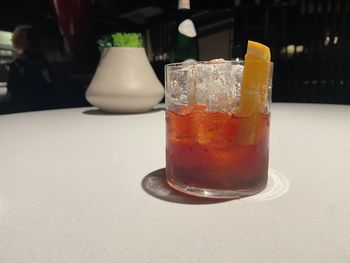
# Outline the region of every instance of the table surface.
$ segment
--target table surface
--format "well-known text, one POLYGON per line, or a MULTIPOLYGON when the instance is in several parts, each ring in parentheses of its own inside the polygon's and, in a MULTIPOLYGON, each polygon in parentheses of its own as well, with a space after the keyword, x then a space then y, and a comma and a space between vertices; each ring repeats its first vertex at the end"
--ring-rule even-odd
POLYGON ((123 115, 104 114, 92 108, 79 108, 4 115, 0 116, 1 138, 0 157, 0 262, 220 262, 350 262, 350 106, 305 104, 277 104, 272 104, 272 117, 269 183, 265 191, 254 196, 237 200, 221 201, 191 198, 171 190, 164 183, 165 147, 165 131, 164 110, 158 110, 143 114, 123 115))

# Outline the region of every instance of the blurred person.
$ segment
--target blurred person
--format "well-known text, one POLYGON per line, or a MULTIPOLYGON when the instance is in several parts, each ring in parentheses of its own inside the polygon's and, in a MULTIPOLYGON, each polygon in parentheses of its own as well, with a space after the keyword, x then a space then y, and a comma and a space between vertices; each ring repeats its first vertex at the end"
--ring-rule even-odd
POLYGON ((8 91, 0 108, 0 112, 5 113, 46 109, 53 106, 55 95, 52 79, 48 63, 45 58, 40 52, 38 44, 38 38, 32 26, 28 25, 19 25, 14 30, 12 38, 12 44, 14 49, 18 52, 19 56, 14 59, 10 65, 7 86, 8 91))

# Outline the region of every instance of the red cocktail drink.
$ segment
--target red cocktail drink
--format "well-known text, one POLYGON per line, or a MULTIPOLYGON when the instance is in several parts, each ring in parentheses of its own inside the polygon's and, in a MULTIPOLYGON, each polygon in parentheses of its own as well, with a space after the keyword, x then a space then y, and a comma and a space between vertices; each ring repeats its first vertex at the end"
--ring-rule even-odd
MULTIPOLYGON (((187 193, 191 188, 194 195, 198 189, 203 189, 219 191, 218 192, 235 190, 238 198, 240 190, 253 189, 252 191, 256 192, 265 187, 267 179, 268 162, 269 122, 270 118, 269 114, 261 114, 245 117, 239 117, 226 112, 206 112, 206 105, 196 105, 192 107, 184 106, 175 112, 171 111, 166 112, 167 131, 166 146, 166 172, 169 183, 179 190, 183 190, 187 193), (256 123, 255 141, 247 144, 245 140, 240 138, 240 132, 244 126, 248 125, 252 122, 256 123)), ((214 192, 212 197, 216 197, 214 192)))

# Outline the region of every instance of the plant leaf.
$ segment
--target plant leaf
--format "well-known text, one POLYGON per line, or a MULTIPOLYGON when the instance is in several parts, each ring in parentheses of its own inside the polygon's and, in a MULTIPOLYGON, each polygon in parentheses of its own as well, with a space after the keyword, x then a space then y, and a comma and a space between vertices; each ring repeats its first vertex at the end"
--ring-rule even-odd
POLYGON ((113 41, 113 46, 118 47, 142 47, 142 41, 141 34, 137 33, 116 33, 112 35, 113 41))
POLYGON ((104 48, 109 47, 133 47, 137 48, 142 47, 142 35, 139 33, 124 33, 119 32, 112 34, 103 36, 102 38, 97 41, 99 51, 102 52, 104 48))

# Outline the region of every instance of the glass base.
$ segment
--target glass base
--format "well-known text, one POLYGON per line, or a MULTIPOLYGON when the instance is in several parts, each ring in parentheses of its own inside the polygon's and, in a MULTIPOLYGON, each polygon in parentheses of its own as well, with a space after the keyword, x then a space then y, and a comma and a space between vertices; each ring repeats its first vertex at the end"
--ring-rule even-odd
POLYGON ((194 196, 206 198, 225 199, 237 199, 250 196, 258 193, 264 190, 267 184, 267 180, 252 188, 247 189, 227 190, 210 189, 206 188, 200 188, 182 184, 176 181, 171 178, 167 178, 167 181, 170 186, 176 190, 189 195, 194 196))

